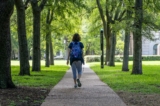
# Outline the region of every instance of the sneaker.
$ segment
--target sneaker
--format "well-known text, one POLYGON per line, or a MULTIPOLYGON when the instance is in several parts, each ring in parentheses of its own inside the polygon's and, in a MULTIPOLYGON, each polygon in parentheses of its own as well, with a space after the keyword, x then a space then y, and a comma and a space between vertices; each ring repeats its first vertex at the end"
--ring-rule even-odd
POLYGON ((81 87, 81 83, 79 79, 77 79, 78 85, 78 87, 81 87))
POLYGON ((74 88, 77 88, 77 84, 76 85, 75 83, 74 88))

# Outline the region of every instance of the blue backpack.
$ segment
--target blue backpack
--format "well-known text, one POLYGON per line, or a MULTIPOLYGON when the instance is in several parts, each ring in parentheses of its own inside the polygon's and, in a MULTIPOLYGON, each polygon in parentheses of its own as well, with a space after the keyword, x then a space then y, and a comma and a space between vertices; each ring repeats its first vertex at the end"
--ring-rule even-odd
POLYGON ((74 60, 81 60, 82 56, 82 50, 80 46, 80 42, 72 42, 73 46, 72 44, 71 54, 71 58, 74 60))

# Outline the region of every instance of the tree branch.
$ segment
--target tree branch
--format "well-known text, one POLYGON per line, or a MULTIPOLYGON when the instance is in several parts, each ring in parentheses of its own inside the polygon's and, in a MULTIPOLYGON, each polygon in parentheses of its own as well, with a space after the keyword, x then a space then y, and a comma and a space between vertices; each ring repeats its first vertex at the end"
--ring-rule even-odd
POLYGON ((120 9, 122 5, 122 2, 120 2, 115 11, 115 15, 114 20, 117 20, 118 18, 119 12, 120 14, 120 9))
POLYGON ((100 14, 101 18, 104 24, 106 22, 104 17, 103 10, 99 1, 100 0, 96 0, 97 4, 100 14))
POLYGON ((42 1, 39 7, 40 7, 40 11, 42 11, 47 1, 48 0, 42 0, 42 1))
POLYGON ((52 19, 53 21, 53 16, 54 12, 52 8, 51 13, 49 22, 51 25, 52 19))
POLYGON ((121 21, 123 20, 123 17, 126 12, 126 10, 125 10, 118 16, 120 17, 116 20, 121 21))

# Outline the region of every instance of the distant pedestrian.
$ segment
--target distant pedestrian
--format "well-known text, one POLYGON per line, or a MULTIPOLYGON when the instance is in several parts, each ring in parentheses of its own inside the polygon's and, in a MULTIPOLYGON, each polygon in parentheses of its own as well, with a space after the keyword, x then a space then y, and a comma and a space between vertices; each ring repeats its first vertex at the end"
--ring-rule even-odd
POLYGON ((80 80, 82 73, 82 64, 84 64, 83 54, 83 50, 84 46, 82 42, 80 42, 81 38, 79 34, 77 33, 76 32, 73 36, 72 41, 69 45, 68 47, 69 49, 67 63, 68 66, 70 60, 70 64, 72 69, 72 71, 74 83, 75 84, 74 87, 77 88, 77 83, 79 88, 80 87, 82 86, 82 85, 80 81, 80 80), (78 72, 78 76, 77 78, 77 74, 78 72))

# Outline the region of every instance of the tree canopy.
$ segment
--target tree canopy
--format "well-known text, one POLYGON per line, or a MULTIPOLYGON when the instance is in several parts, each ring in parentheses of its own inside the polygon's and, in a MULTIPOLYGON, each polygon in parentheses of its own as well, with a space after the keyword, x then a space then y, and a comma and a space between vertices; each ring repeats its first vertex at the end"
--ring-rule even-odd
MULTIPOLYGON (((142 74, 142 58, 141 60, 142 52, 142 37, 145 37, 151 40, 153 39, 152 31, 159 30, 160 22, 159 16, 160 16, 159 10, 160 0, 134 0, 136 1, 128 0, 87 0, 85 1, 79 0, 21 0, 15 0, 15 5, 16 11, 14 11, 10 21, 11 27, 11 40, 12 46, 11 59, 19 59, 24 62, 20 64, 21 65, 20 74, 26 74, 30 75, 29 73, 24 73, 23 68, 26 69, 28 68, 28 72, 30 71, 30 67, 23 64, 28 62, 28 59, 33 59, 32 71, 40 71, 40 60, 46 58, 46 66, 53 65, 54 57, 57 52, 61 52, 66 53, 68 44, 70 42, 74 33, 79 33, 85 46, 84 51, 84 55, 100 55, 100 38, 99 34, 101 28, 104 30, 105 51, 106 58, 105 64, 110 66, 114 66, 114 58, 115 54, 123 54, 124 60, 123 66, 122 70, 128 70, 128 57, 130 33, 133 33, 134 43, 133 65, 132 74, 142 74)), ((9 11, 9 7, 3 7, 4 5, 13 5, 13 0, 6 0, 6 2, 0 4, 3 8, 0 8, 0 13, 4 9, 9 11)), ((4 12, 4 16, 0 16, 3 18, 8 17, 4 12)), ((4 72, 1 68, 0 72, 4 72)), ((4 24, 2 21, 0 24, 4 24)), ((1 35, 3 31, 1 31, 0 34, 1 35)), ((1 49, 5 48, 3 46, 1 49)), ((8 54, 8 59, 10 56, 8 54)))

